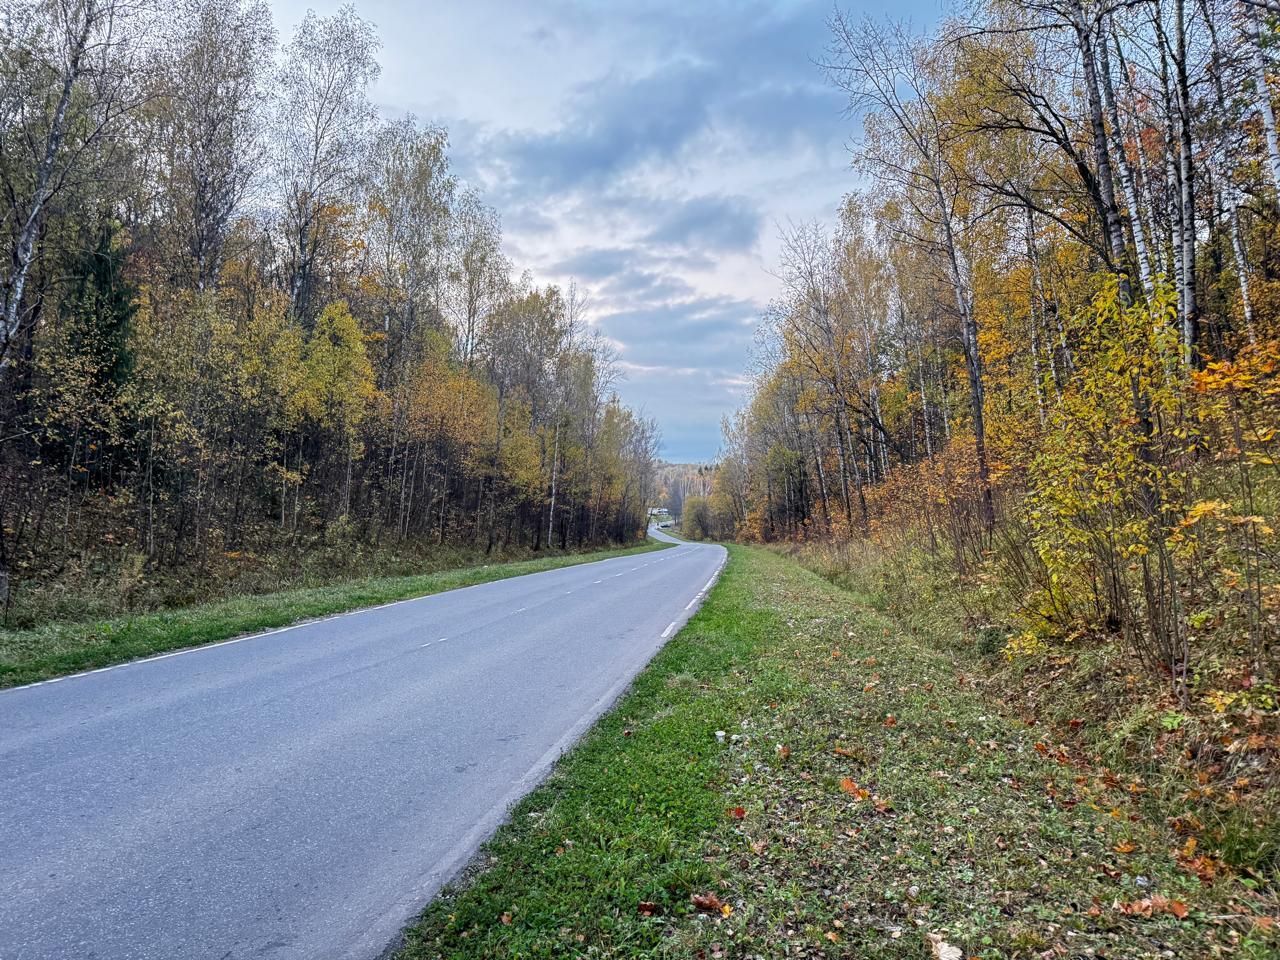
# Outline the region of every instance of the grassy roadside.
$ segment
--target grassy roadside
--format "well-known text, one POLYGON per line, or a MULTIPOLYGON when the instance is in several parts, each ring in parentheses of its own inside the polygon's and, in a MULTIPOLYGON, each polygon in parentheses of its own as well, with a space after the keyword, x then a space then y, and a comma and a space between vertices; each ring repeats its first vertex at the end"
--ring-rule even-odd
POLYGON ((996 715, 948 657, 900 633, 894 623, 816 575, 768 551, 733 546, 730 563, 705 606, 653 661, 627 696, 514 812, 463 883, 430 906, 408 938, 401 960, 441 957, 930 957, 1275 957, 1274 904, 1226 875, 1206 883, 1191 868, 1180 838, 1137 815, 1126 785, 1072 764, 1031 729, 996 715))
POLYGON ((474 566, 410 576, 369 578, 316 587, 241 597, 172 610, 80 623, 54 623, 30 629, 0 631, 0 688, 32 682, 182 648, 196 646, 358 608, 619 556, 668 548, 669 544, 651 541, 637 547, 548 556, 530 560, 474 566))

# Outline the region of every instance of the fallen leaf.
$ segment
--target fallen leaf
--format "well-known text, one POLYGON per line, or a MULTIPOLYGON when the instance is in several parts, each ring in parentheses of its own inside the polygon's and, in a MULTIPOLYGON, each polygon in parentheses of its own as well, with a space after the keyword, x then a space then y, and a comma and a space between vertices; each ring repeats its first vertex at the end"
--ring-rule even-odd
POLYGON ((705 912, 721 912, 726 905, 716 894, 691 894, 691 901, 696 909, 705 912))
POLYGON ((963 960, 963 951, 959 948, 944 941, 940 934, 928 933, 927 938, 930 945, 934 960, 963 960))
POLYGON ((847 777, 841 780, 840 786, 843 791, 852 796, 857 800, 865 800, 869 795, 869 791, 861 787, 851 779, 847 777))
POLYGON ((656 903, 647 901, 640 901, 638 904, 638 911, 640 915, 647 917, 651 917, 656 915, 658 911, 658 907, 656 903))
POLYGON ((741 820, 745 818, 746 813, 745 808, 738 806, 729 809, 727 812, 730 817, 734 819, 741 820))
POLYGON ((785 745, 779 745, 777 751, 780 758, 785 761, 790 757, 791 751, 789 747, 785 745))
POLYGON ((896 726, 897 722, 896 718, 891 714, 886 717, 887 718, 883 721, 883 725, 890 728, 896 726))
POLYGON ((838 933, 834 931, 829 931, 824 934, 824 936, 826 939, 833 943, 839 942, 840 937, 838 933))
POLYGON ((1136 849, 1136 845, 1130 841, 1126 841, 1116 844, 1114 848, 1117 853, 1127 854, 1132 852, 1136 849))
POLYGON ((1189 914, 1189 907, 1181 901, 1170 899, 1160 894, 1154 894, 1150 897, 1130 902, 1118 902, 1114 905, 1124 914, 1133 916, 1150 917, 1158 913, 1168 913, 1179 919, 1185 919, 1189 914))

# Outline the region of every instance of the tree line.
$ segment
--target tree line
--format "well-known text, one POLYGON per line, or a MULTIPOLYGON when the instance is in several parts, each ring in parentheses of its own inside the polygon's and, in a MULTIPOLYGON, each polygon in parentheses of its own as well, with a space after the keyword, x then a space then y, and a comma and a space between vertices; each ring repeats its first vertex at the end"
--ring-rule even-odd
POLYGON ((862 124, 853 156, 863 187, 843 199, 835 227, 806 223, 787 228, 777 272, 783 292, 765 315, 754 396, 725 429, 725 449, 709 496, 695 504, 696 534, 776 540, 869 541, 928 551, 970 584, 975 603, 1011 612, 1017 628, 1005 652, 1041 650, 1082 634, 1115 639, 1184 697, 1209 674, 1235 676, 1237 699, 1275 674, 1280 591, 1275 533, 1280 349, 1278 322, 1280 156, 1272 89, 1277 13, 1270 0, 982 0, 928 35, 893 22, 835 14, 822 69, 862 124))
POLYGON ((0 12, 0 514, 0 596, 8 606, 23 585, 90 578, 132 580, 270 557, 284 570, 319 544, 565 548, 636 538, 654 490, 657 427, 618 402, 611 353, 586 323, 579 292, 537 285, 504 257, 499 216, 451 171, 446 130, 411 117, 383 119, 369 98, 379 72, 377 31, 348 6, 328 18, 309 13, 281 46, 267 4, 253 0, 5 0, 0 12))

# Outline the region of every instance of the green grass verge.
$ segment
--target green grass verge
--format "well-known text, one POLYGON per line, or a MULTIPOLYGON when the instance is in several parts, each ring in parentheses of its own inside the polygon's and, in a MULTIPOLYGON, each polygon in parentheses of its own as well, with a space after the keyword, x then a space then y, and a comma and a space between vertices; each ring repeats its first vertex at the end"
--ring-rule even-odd
POLYGON ((631 554, 667 548, 670 544, 651 541, 637 547, 546 556, 530 560, 467 567, 412 576, 368 578, 335 583, 331 585, 240 597, 171 610, 79 623, 53 623, 29 629, 0 630, 0 688, 42 680, 186 647, 197 646, 341 612, 507 578, 631 554))
POLYGON ((631 691, 520 805, 461 881, 432 904, 408 935, 400 960, 435 958, 679 957, 684 958, 863 957, 1265 957, 1280 947, 1267 920, 1275 906, 1228 875, 1203 883, 1179 858, 1181 839, 1137 815, 1124 784, 1066 762, 1039 732, 998 716, 947 656, 901 633, 892 621, 801 566, 765 550, 731 546, 731 561, 703 608, 642 673, 631 691))

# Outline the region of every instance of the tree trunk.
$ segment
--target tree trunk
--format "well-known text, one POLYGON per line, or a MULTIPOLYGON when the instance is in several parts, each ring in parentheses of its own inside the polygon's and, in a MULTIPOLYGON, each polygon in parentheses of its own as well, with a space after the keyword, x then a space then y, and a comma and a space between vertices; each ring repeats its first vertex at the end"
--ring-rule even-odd
POLYGON ((1102 92, 1111 128, 1112 139, 1118 161, 1119 177, 1129 215, 1131 230, 1133 236, 1140 281, 1145 295, 1150 299, 1154 294, 1151 264, 1143 221, 1139 205, 1134 176, 1125 147, 1121 124, 1112 81, 1110 63, 1110 47, 1104 28, 1100 27, 1099 46, 1099 63, 1102 85, 1102 92))
POLYGON ((1189 368, 1198 362, 1199 323, 1196 290, 1195 206, 1193 145, 1191 127, 1190 85, 1188 76, 1185 13, 1185 0, 1174 0, 1176 53, 1175 63, 1180 159, 1179 167, 1182 211, 1180 240, 1182 252, 1183 275, 1180 296, 1184 361, 1189 368))
POLYGON ((1257 102, 1262 119, 1269 160, 1269 172, 1274 186, 1280 189, 1280 139, 1277 135, 1276 119, 1266 72, 1266 65, 1260 39, 1260 19, 1256 7, 1247 0, 1243 1, 1245 31, 1251 71, 1256 90, 1257 102))
POLYGON ((66 132, 68 110, 75 86, 83 71, 83 61, 89 37, 97 17, 96 0, 86 0, 82 27, 74 37, 59 96, 45 141, 44 151, 36 171, 31 200, 18 232, 4 307, 4 339, 0 346, 0 372, 7 366, 10 345, 18 330, 20 306, 27 278, 34 256, 35 241, 44 209, 51 195, 50 184, 56 159, 66 132))

